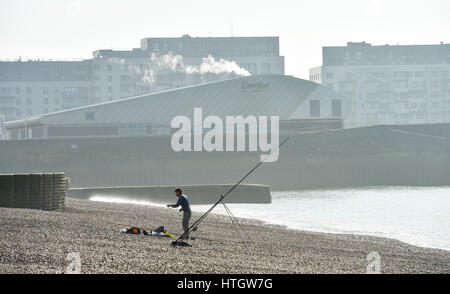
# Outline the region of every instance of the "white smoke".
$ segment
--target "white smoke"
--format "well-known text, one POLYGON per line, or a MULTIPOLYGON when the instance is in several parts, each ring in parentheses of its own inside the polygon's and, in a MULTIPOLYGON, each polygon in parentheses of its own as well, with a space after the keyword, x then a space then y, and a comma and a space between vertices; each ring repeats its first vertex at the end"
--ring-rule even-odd
POLYGON ((202 63, 199 65, 190 66, 186 67, 186 73, 211 74, 234 74, 240 76, 249 76, 251 75, 246 69, 239 67, 235 61, 231 61, 221 58, 220 60, 216 61, 214 57, 210 55, 207 57, 202 59, 202 63))
POLYGON ((143 80, 148 83, 154 83, 157 72, 168 71, 182 73, 191 75, 193 74, 204 75, 209 74, 222 75, 220 74, 243 76, 250 76, 251 74, 245 69, 241 67, 234 61, 230 61, 222 58, 217 60, 211 55, 202 59, 202 63, 199 65, 190 65, 186 66, 183 61, 183 56, 179 55, 173 55, 170 51, 168 54, 158 55, 152 52, 150 67, 143 73, 143 80))
POLYGON ((161 56, 157 55, 154 53, 152 53, 151 60, 152 63, 157 69, 174 71, 178 72, 182 72, 185 71, 185 66, 183 63, 183 57, 180 55, 173 55, 171 51, 169 53, 161 56))

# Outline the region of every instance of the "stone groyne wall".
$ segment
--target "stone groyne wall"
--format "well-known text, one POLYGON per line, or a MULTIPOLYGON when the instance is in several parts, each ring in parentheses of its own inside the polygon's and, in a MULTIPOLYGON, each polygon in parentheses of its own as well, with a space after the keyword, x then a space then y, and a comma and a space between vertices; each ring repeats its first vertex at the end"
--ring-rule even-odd
POLYGON ((64 205, 66 193, 66 177, 65 173, 41 173, 37 174, 0 174, 0 207, 23 208, 49 210, 55 210, 63 207, 64 205))

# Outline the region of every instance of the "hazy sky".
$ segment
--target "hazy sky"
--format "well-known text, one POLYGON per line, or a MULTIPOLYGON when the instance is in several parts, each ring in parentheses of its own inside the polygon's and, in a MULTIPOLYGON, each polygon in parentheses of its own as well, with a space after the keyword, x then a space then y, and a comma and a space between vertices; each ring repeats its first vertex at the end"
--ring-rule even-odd
POLYGON ((147 37, 177 37, 187 34, 194 36, 279 36, 281 53, 285 58, 287 74, 307 79, 309 68, 321 65, 321 47, 329 45, 345 45, 347 41, 364 41, 374 44, 430 44, 442 42, 450 43, 450 0, 340 0, 276 1, 224 0, 220 1, 208 0, 191 1, 185 0, 156 1, 146 0, 0 0, 0 59, 35 58, 55 59, 68 58, 91 58, 93 50, 106 48, 129 49, 140 46, 140 39, 147 37))

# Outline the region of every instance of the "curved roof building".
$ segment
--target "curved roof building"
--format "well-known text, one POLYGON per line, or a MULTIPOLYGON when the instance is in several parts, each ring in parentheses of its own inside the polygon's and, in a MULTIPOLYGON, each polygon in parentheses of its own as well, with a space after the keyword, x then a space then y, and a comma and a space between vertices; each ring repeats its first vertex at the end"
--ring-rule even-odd
POLYGON ((201 107, 203 112, 203 117, 214 115, 222 117, 229 116, 279 116, 280 121, 300 119, 343 119, 348 112, 348 108, 341 95, 326 87, 309 81, 282 75, 257 75, 198 85, 145 95, 46 114, 23 120, 7 122, 6 126, 9 131, 18 131, 20 136, 20 129, 28 128, 32 133, 32 137, 88 136, 97 135, 119 135, 165 133, 173 117, 182 115, 193 118, 194 108, 201 107))

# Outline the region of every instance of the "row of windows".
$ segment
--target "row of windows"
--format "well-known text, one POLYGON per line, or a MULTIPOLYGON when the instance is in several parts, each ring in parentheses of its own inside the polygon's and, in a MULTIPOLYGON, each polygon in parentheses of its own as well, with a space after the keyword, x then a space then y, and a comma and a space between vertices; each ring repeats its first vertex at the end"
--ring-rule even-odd
MULTIPOLYGON (((272 64, 267 62, 263 63, 261 63, 261 67, 258 73, 258 64, 256 63, 244 63, 240 64, 241 67, 247 70, 252 73, 269 74, 272 72, 272 64)), ((149 69, 149 65, 145 64, 131 64, 123 63, 125 64, 120 64, 120 70, 123 71, 128 71, 132 69, 133 69, 134 72, 142 73, 149 69)), ((94 77, 93 77, 95 81, 99 81, 101 79, 101 75, 94 75, 94 77)), ((112 76, 108 74, 108 81, 111 82, 112 80, 112 76)), ((110 64, 108 64, 108 71, 111 71, 112 69, 110 64)), ((100 65, 96 65, 94 69, 100 69, 100 65)))
MULTIPOLYGON (((346 80, 359 79, 359 80, 364 79, 373 80, 387 78, 401 79, 418 78, 422 78, 426 77, 433 78, 442 78, 444 79, 450 77, 450 71, 445 71, 436 70, 432 71, 407 71, 391 72, 387 71, 381 72, 373 71, 375 72, 364 72, 360 71, 354 72, 345 72, 344 75, 346 80)), ((326 72, 326 79, 334 79, 334 73, 332 72, 326 72)), ((313 80, 314 75, 309 78, 313 80)), ((316 79, 320 79, 317 76, 316 79)))
MULTIPOLYGON (((21 117, 23 114, 29 116, 33 115, 33 110, 31 109, 25 109, 23 113, 21 109, 9 109, 8 108, 7 113, 5 113, 5 110, 2 110, 3 114, 9 114, 7 115, 13 116, 21 117)), ((55 112, 61 110, 57 108, 50 110, 49 108, 45 108, 41 111, 44 113, 50 113, 48 112, 53 111, 55 112)))
POLYGON ((385 110, 392 109, 423 109, 427 108, 427 105, 431 106, 431 108, 450 108, 450 100, 443 100, 441 101, 431 101, 430 103, 413 101, 414 102, 405 101, 401 102, 387 103, 371 102, 362 104, 362 109, 368 108, 375 109, 387 109, 385 110))
POLYGON ((119 135, 146 135, 147 133, 147 124, 123 124, 119 126, 119 135))
MULTIPOLYGON (((94 103, 101 102, 101 98, 97 97, 92 97, 88 99, 87 97, 67 97, 62 100, 66 102, 71 101, 80 101, 84 103, 82 104, 87 104, 89 99, 92 103, 94 103)), ((8 97, 0 97, 0 104, 17 105, 22 105, 22 100, 19 98, 10 97, 12 99, 7 99, 8 97)), ((44 97, 41 104, 45 105, 49 105, 51 100, 49 99, 51 98, 44 97)), ((61 99, 57 97, 52 100, 54 105, 58 105, 61 104, 61 99)), ((30 98, 26 98, 25 100, 25 104, 23 105, 32 105, 34 100, 30 98)), ((110 101, 114 99, 111 97, 108 97, 109 102, 110 101)), ((38 105, 40 104, 39 102, 38 105)))
POLYGON ((321 74, 319 73, 311 75, 310 76, 310 80, 313 81, 320 81, 321 77, 321 74))
MULTIPOLYGON (((81 93, 85 93, 89 92, 93 93, 101 90, 101 86, 94 86, 92 87, 65 87, 61 89, 61 93, 59 88, 54 88, 54 94, 57 95, 61 94, 65 97, 76 96, 81 93)), ((21 91, 20 88, 1 88, 0 97, 14 96, 21 95, 21 91)), ((49 91, 47 87, 43 87, 42 94, 48 95, 49 91)), ((32 88, 26 88, 26 94, 32 94, 32 88)), ((112 86, 108 86, 108 91, 112 93, 112 86)), ((112 81, 112 76, 108 76, 110 77, 109 81, 112 81)), ((129 79, 125 78, 126 81, 129 81, 129 79)), ((127 75, 123 77, 128 77, 127 75)))
POLYGON ((445 119, 450 119, 450 111, 446 111, 442 112, 432 112, 428 114, 426 112, 422 112, 398 113, 378 113, 362 114, 359 116, 361 119, 365 119, 374 122, 378 120, 389 119, 403 120, 418 119, 423 120, 428 118, 432 120, 445 119))
MULTIPOLYGON (((20 95, 22 92, 21 88, 1 88, 0 92, 1 96, 11 96, 15 94, 16 95, 20 95)), ((26 87, 25 90, 26 94, 31 94, 32 92, 32 88, 30 87, 26 87)), ((45 93, 45 89, 43 89, 43 93, 45 93)))
MULTIPOLYGON (((21 88, 1 88, 0 92, 1 96, 11 96, 23 94, 21 88)), ((61 90, 63 92, 71 92, 82 91, 79 89, 83 89, 87 87, 63 87, 61 90)), ((25 93, 29 95, 33 92, 31 87, 26 87, 25 89, 25 93)), ((41 93, 44 94, 49 94, 49 91, 50 92, 48 87, 43 87, 41 93)), ((60 93, 60 87, 56 87, 52 89, 54 94, 58 94, 60 93)))
MULTIPOLYGON (((43 100, 42 100, 44 105, 48 105, 49 103, 49 98, 45 97, 44 96, 43 100)), ((32 99, 30 98, 26 98, 26 105, 32 105, 32 99)), ((22 104, 22 100, 20 98, 16 98, 16 105, 20 105, 22 104)), ((54 100, 54 104, 60 104, 60 100, 59 98, 55 98, 54 100)))
MULTIPOLYGON (((107 77, 107 81, 111 83, 113 81, 113 77, 112 75, 108 75, 107 77)), ((101 77, 98 75, 94 75, 94 80, 96 81, 100 81, 101 77)))
MULTIPOLYGON (((94 66, 94 70, 101 70, 101 65, 99 64, 95 64, 94 66)), ((112 64, 108 63, 107 65, 107 69, 108 71, 112 71, 113 67, 112 69, 112 64)))
MULTIPOLYGON (((321 116, 321 101, 319 100, 310 100, 310 117, 313 118, 320 118, 321 116)), ((338 118, 342 117, 342 105, 341 100, 331 100, 332 112, 331 114, 333 118, 334 117, 338 118)))
MULTIPOLYGON (((153 43, 152 46, 152 51, 155 52, 159 52, 160 50, 160 44, 158 43, 153 43)), ((178 50, 179 52, 183 51, 183 45, 182 43, 178 43, 178 50)), ((164 51, 168 51, 168 45, 167 43, 163 43, 162 46, 164 51)))

